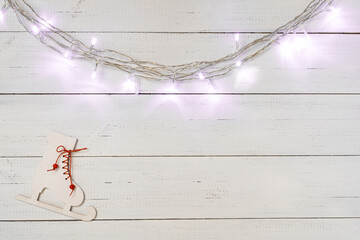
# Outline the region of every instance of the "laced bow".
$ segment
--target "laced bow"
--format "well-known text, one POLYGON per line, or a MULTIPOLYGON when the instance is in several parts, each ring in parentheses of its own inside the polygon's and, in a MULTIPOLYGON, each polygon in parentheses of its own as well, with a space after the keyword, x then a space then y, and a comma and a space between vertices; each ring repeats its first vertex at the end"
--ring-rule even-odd
POLYGON ((70 194, 70 196, 71 196, 75 188, 75 186, 72 181, 71 168, 72 153, 74 152, 78 152, 84 150, 88 149, 87 148, 77 149, 71 150, 67 150, 63 145, 59 145, 56 150, 59 154, 54 164, 53 163, 53 168, 46 171, 54 171, 58 168, 58 164, 57 164, 61 156, 62 156, 66 159, 61 162, 65 164, 66 165, 61 168, 65 170, 63 174, 65 175, 69 175, 64 179, 66 180, 70 179, 70 184, 69 188, 72 190, 70 194))

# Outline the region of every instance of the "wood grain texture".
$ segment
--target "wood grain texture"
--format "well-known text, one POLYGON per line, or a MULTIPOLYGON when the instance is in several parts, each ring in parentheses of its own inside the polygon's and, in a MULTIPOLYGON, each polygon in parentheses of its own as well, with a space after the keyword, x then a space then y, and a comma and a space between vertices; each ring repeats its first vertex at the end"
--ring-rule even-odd
MULTIPOLYGON (((48 0, 30 0, 31 5, 43 16, 53 21, 60 28, 68 31, 123 32, 265 32, 272 31, 289 21, 302 12, 312 0, 294 0, 285 2, 281 0, 274 0, 270 2, 266 0, 243 0, 239 1, 229 0, 199 0, 195 1, 189 0, 169 0, 165 1, 159 0, 146 1, 142 0, 104 0, 100 2, 92 0, 81 1, 65 0, 60 1, 48 0)), ((359 22, 360 18, 358 12, 360 2, 355 0, 337 0, 334 5, 342 9, 338 20, 326 17, 320 17, 305 26, 309 31, 322 32, 360 32, 359 22)), ((23 31, 22 27, 18 23, 13 13, 9 11, 5 30, 16 31, 23 31)))
POLYGON ((0 237, 5 238, 9 236, 19 239, 28 239, 30 235, 40 240, 48 239, 50 234, 52 238, 65 239, 86 239, 90 240, 105 239, 129 239, 136 240, 153 239, 166 240, 170 239, 179 240, 216 240, 221 239, 236 240, 240 238, 246 240, 267 240, 271 239, 286 240, 290 238, 295 240, 314 239, 341 240, 339 239, 357 240, 360 232, 359 228, 360 220, 277 220, 273 221, 265 220, 209 221, 199 220, 197 221, 119 221, 94 222, 85 224, 80 222, 16 222, 0 223, 0 237))
MULTIPOLYGON (((86 204, 81 208, 74 208, 75 211, 85 212, 86 205, 94 205, 98 211, 97 220, 114 219, 221 219, 249 218, 256 219, 317 218, 360 217, 360 186, 357 184, 360 180, 358 172, 360 165, 360 157, 210 157, 113 157, 109 158, 99 157, 76 157, 81 154, 76 154, 72 168, 74 181, 79 184, 86 194, 86 204)), ((40 158, 1 158, 0 163, 0 187, 2 192, 6 192, 1 199, 0 204, 3 208, 0 215, 0 220, 33 220, 60 219, 69 220, 69 218, 13 200, 14 195, 21 193, 30 196, 32 178, 40 158)), ((42 201, 52 200, 52 193, 45 191, 42 201)), ((60 207, 62 203, 55 199, 60 207)))
MULTIPOLYGON (((284 240, 292 239, 357 240, 360 232, 360 189, 359 184, 360 158, 360 81, 360 33, 360 0, 340 0, 334 5, 342 10, 336 19, 325 13, 304 26, 310 33, 312 44, 303 51, 297 51, 290 60, 281 57, 279 44, 229 77, 215 81, 216 91, 221 94, 215 96, 203 95, 208 92, 203 82, 180 83, 176 86, 181 95, 169 96, 167 83, 141 81, 142 95, 134 96, 124 92, 121 83, 128 76, 108 68, 99 68, 99 81, 90 81, 90 74, 94 66, 84 62, 67 62, 46 48, 24 31, 10 10, 0 28, 0 189, 0 239, 98 239, 205 239, 284 240), (49 130, 54 130, 79 138, 78 147, 89 147, 89 152, 79 154, 74 159, 74 179, 86 192, 86 205, 97 206, 99 219, 91 223, 83 223, 13 200, 16 194, 29 194, 33 175, 38 162, 46 149, 46 136, 49 130)), ((302 11, 309 1, 223 0, 170 0, 164 1, 125 0, 29 1, 45 17, 54 21, 55 25, 68 31, 85 41, 96 35, 99 40, 98 47, 119 49, 136 58, 147 59, 169 64, 218 58, 234 50, 233 34, 240 31, 241 45, 245 44, 285 23, 302 11)), ((47 190, 41 200, 59 202, 47 190)))
POLYGON ((0 115, 0 135, 1 156, 41 156, 46 146, 46 137, 49 129, 77 137, 82 147, 89 147, 89 156, 174 155, 350 155, 359 155, 360 128, 357 126, 360 119, 360 96, 310 96, 306 95, 264 96, 227 96, 221 95, 205 96, 132 96, 102 95, 60 96, 37 95, 33 96, 0 96, 0 111, 5 114, 0 115))
MULTIPOLYGON (((213 81, 217 92, 224 93, 360 93, 360 69, 359 65, 360 53, 360 35, 312 35, 312 44, 303 51, 297 51, 291 56, 283 59, 281 49, 282 45, 276 46, 250 63, 245 64, 240 70, 234 71, 232 75, 213 81)), ((0 81, 1 88, 0 93, 121 93, 128 92, 122 87, 128 76, 116 69, 99 67, 98 80, 90 79, 94 67, 91 63, 76 61, 65 61, 62 56, 46 48, 36 39, 26 33, 3 33, 0 42, 2 58, 0 81)), ((223 56, 235 49, 233 34, 148 34, 102 33, 97 35, 99 39, 99 47, 103 48, 112 47, 116 49, 123 49, 128 54, 137 59, 150 60, 170 64, 179 64, 199 60, 212 60, 223 56)), ((209 83, 200 81, 182 82, 176 84, 177 91, 184 93, 209 92, 209 83)), ((145 93, 163 93, 169 92, 171 82, 161 82, 141 80, 141 91, 145 93)), ((242 45, 250 42, 261 35, 242 34, 242 45)), ((83 33, 78 35, 82 40, 90 39, 93 34, 83 33)))

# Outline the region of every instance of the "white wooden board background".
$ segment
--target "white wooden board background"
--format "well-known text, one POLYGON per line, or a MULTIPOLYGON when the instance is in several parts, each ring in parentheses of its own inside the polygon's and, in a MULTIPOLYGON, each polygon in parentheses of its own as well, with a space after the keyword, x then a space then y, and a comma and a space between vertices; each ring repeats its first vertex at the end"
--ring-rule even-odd
MULTIPOLYGON (((215 81, 219 95, 213 96, 203 95, 204 84, 197 82, 177 85, 180 95, 166 96, 166 85, 145 81, 141 85, 142 95, 135 96, 124 93, 120 84, 126 76, 112 69, 100 69, 100 79, 97 83, 88 78, 94 66, 82 62, 66 63, 23 30, 11 11, 7 12, 5 21, 0 30, 0 239, 92 239, 187 239, 241 239, 245 240, 294 239, 359 239, 360 229, 360 21, 358 0, 337 0, 336 4, 342 11, 336 22, 322 15, 305 27, 311 34, 313 44, 310 51, 295 56, 296 62, 287 62, 279 57, 279 50, 275 47, 227 78, 215 81), (46 147, 47 130, 55 130, 79 138, 78 147, 88 147, 89 151, 74 158, 73 176, 86 193, 86 204, 97 206, 98 219, 90 223, 76 222, 62 216, 15 201, 14 196, 20 193, 29 194, 33 173, 46 147)), ((246 43, 286 22, 303 10, 310 0, 275 1, 257 0, 181 0, 106 0, 102 1, 88 0, 39 0, 31 2, 40 12, 54 19, 56 25, 86 40, 96 35, 99 39, 99 47, 111 47, 124 50, 134 57, 169 63, 180 63, 201 59, 213 59, 234 50, 233 32, 241 32, 241 43, 246 43)), ((43 199, 56 201, 49 192, 45 192, 43 199)))

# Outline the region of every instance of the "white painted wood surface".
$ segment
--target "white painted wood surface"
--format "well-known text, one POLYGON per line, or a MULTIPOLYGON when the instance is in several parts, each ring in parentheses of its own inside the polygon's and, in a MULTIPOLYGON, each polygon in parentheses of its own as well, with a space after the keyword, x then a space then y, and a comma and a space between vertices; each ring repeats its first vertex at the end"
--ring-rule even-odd
MULTIPOLYGON (((335 5, 342 10, 337 20, 320 16, 305 27, 311 33, 312 47, 294 56, 295 62, 285 61, 279 57, 279 47, 275 47, 247 65, 237 73, 215 82, 219 96, 202 95, 207 92, 201 82, 177 84, 181 95, 167 96, 166 84, 143 81, 141 85, 142 95, 135 96, 124 94, 121 84, 126 76, 112 69, 100 69, 100 79, 96 82, 89 80, 93 66, 83 62, 67 63, 43 46, 21 28, 12 12, 8 12, 0 31, 0 205, 0 239, 46 239, 51 235, 55 239, 75 238, 80 239, 256 239, 358 239, 360 231, 360 146, 360 46, 360 18, 359 14, 360 2, 356 0, 338 0, 335 5), (15 201, 13 196, 29 191, 35 169, 46 148, 46 137, 48 130, 55 130, 79 138, 78 147, 88 147, 89 151, 74 158, 73 176, 76 182, 85 190, 87 205, 97 205, 98 220, 91 223, 74 222, 65 217, 15 201)), ((225 0, 169 1, 122 0, 50 1, 40 0, 30 2, 45 15, 54 19, 55 25, 72 32, 85 41, 95 35, 99 37, 99 47, 121 49, 135 57, 167 63, 181 63, 199 59, 212 59, 234 50, 233 32, 241 32, 242 45, 281 25, 303 10, 308 1, 225 0)), ((47 192, 43 198, 60 202, 47 192)))
POLYGON ((0 132, 4 135, 0 136, 0 146, 5 146, 1 152, 2 156, 42 156, 46 146, 46 137, 49 129, 79 137, 79 147, 88 147, 87 156, 140 156, 184 155, 188 156, 225 155, 229 156, 240 155, 359 155, 360 128, 356 127, 360 120, 360 116, 357 112, 360 107, 360 100, 359 96, 329 95, 252 95, 248 96, 234 95, 175 96, 153 95, 138 96, 100 95, 54 95, 50 97, 46 95, 14 96, 2 96, 2 109, 6 114, 0 116, 0 132), (23 110, 27 112, 26 117, 20 114, 23 110))
MULTIPOLYGON (((244 65, 242 69, 223 79, 213 81, 218 92, 227 93, 360 93, 359 71, 360 35, 356 34, 347 35, 343 34, 322 35, 316 34, 312 36, 312 46, 304 53, 297 53, 293 56, 298 60, 294 62, 285 61, 279 57, 280 46, 271 49, 254 61, 244 65), (310 58, 304 58, 304 54, 310 58)), ((0 67, 6 74, 0 74, 1 93, 123 93, 122 84, 128 76, 114 69, 99 67, 99 78, 96 82, 91 76, 94 66, 85 62, 68 62, 42 45, 34 38, 25 33, 5 33, 0 42, 2 49, 4 62, 0 67), (24 80, 31 76, 31 84, 24 84, 24 80)), ((98 45, 105 48, 111 46, 118 49, 122 48, 133 57, 165 63, 177 64, 201 59, 208 60, 221 57, 234 50, 234 36, 230 34, 165 34, 131 33, 101 33, 96 35, 100 38, 98 45), (174 52, 174 48, 181 49, 174 52)), ((156 93, 167 92, 171 83, 148 81, 142 80, 141 85, 141 93, 156 93)), ((187 93, 192 92, 208 92, 208 86, 200 81, 195 81, 188 83, 178 82, 176 86, 179 92, 187 93)), ((242 34, 243 45, 261 36, 258 34, 242 34)), ((84 40, 91 38, 96 33, 82 33, 78 36, 84 40)))
MULTIPOLYGON (((290 20, 303 11, 310 1, 294 0, 286 2, 282 0, 273 0, 270 5, 266 0, 243 0, 239 1, 229 0, 199 0, 195 1, 189 0, 169 0, 165 1, 161 0, 146 1, 142 0, 104 0, 100 2, 92 0, 64 0, 60 1, 50 0, 31 0, 32 5, 45 17, 53 20, 56 25, 69 31, 122 32, 241 32, 256 32, 271 31, 290 20)), ((360 28, 358 24, 360 18, 358 12, 360 5, 359 1, 349 0, 335 1, 334 6, 342 9, 340 21, 333 22, 329 26, 329 18, 315 19, 307 28, 311 31, 326 32, 358 32, 360 28)), ((23 31, 12 13, 7 21, 7 29, 11 31, 23 31)))
MULTIPOLYGON (((359 201, 360 187, 355 183, 360 181, 358 170, 360 166, 360 157, 322 157, 305 156, 301 157, 145 157, 74 157, 74 178, 86 194, 86 205, 96 206, 98 210, 97 220, 118 219, 180 219, 257 218, 328 218, 349 217, 356 218, 360 213, 359 201)), ((5 206, 0 217, 0 221, 11 220, 64 220, 69 218, 37 208, 28 206, 12 200, 17 193, 25 193, 30 187, 34 172, 30 171, 38 165, 40 158, 3 158, 1 183, 8 187, 7 193, 1 200, 1 205, 5 206)), ((45 190, 43 198, 53 200, 53 195, 45 190)), ((85 207, 75 208, 74 211, 87 212, 85 207)), ((61 200, 55 199, 56 204, 61 205, 61 200)))

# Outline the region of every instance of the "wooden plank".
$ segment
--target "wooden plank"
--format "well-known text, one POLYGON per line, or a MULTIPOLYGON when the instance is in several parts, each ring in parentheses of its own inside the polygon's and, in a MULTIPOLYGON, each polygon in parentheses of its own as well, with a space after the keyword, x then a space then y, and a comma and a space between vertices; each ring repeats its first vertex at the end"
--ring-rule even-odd
MULTIPOLYGON (((358 239, 360 222, 359 156, 359 147, 359 97, 339 94, 359 94, 359 34, 311 34, 313 45, 305 52, 297 52, 293 62, 279 58, 279 48, 274 48, 230 77, 216 81, 217 91, 225 93, 250 93, 266 95, 177 96, 143 95, 139 96, 75 95, 52 96, 51 93, 123 93, 121 83, 127 76, 110 69, 100 69, 101 81, 88 83, 93 66, 86 63, 75 63, 70 65, 48 50, 23 30, 11 10, 0 28, 0 93, 6 94, 0 98, 0 189, 3 194, 0 200, 0 239, 45 239, 51 234, 52 238, 109 239, 116 237, 127 239, 265 239, 314 239, 358 239), (86 205, 95 205, 99 212, 99 221, 88 224, 70 221, 65 217, 15 201, 15 194, 30 194, 31 180, 37 164, 46 146, 46 134, 50 128, 79 138, 79 146, 89 147, 89 152, 74 159, 74 177, 87 194, 86 205), (283 156, 279 155, 330 155, 321 157, 309 156, 283 156), (5 96, 25 92, 26 96, 5 96), (329 96, 291 94, 329 94, 329 96), (253 155, 250 157, 240 157, 236 155, 253 155), (128 157, 132 155, 147 157, 128 157), (286 96, 272 94, 290 94, 286 96)), ((57 26, 76 33, 84 41, 95 34, 99 39, 99 47, 122 49, 133 56, 168 63, 181 63, 199 59, 214 59, 234 49, 233 34, 196 34, 200 32, 258 32, 271 31, 301 12, 308 2, 299 0, 288 1, 234 0, 217 1, 213 0, 153 1, 145 4, 142 0, 107 1, 51 1, 39 0, 31 3, 44 14, 54 19, 57 26), (148 32, 190 32, 192 34, 152 34, 148 32)), ((359 0, 345 0, 337 3, 342 13, 336 18, 330 18, 325 14, 304 27, 311 32, 359 32, 359 0)), ((178 91, 183 93, 208 92, 202 82, 177 84, 178 91)), ((144 93, 167 93, 168 85, 143 81, 141 87, 144 93)), ((241 37, 242 45, 261 35, 244 33, 241 37)), ((47 191, 41 200, 53 200, 62 205, 47 191)))
POLYGON ((77 239, 124 239, 141 240, 145 239, 154 240, 166 240, 170 239, 177 240, 212 240, 219 239, 236 240, 240 239, 247 240, 266 240, 270 239, 287 240, 291 234, 292 240, 316 239, 339 240, 337 239, 357 240, 360 232, 360 221, 356 219, 354 220, 274 220, 270 221, 266 220, 226 221, 206 221, 202 220, 196 221, 140 221, 120 222, 116 221, 87 223, 75 222, 22 222, 0 223, 0 236, 3 239, 30 239, 35 238, 40 240, 47 239, 52 235, 52 239, 72 239, 75 235, 77 239))
POLYGON ((338 155, 359 154, 360 129, 358 125, 360 118, 359 110, 360 96, 310 96, 306 95, 284 96, 271 95, 267 96, 168 96, 108 96, 98 95, 62 96, 37 95, 33 96, 0 96, 0 147, 2 156, 41 156, 46 146, 46 137, 50 129, 76 137, 80 140, 80 144, 90 149, 87 155, 92 156, 168 155, 338 155))
MULTIPOLYGON (((359 181, 360 157, 197 157, 153 157, 149 158, 137 157, 112 158, 96 157, 74 157, 72 171, 74 181, 81 186, 86 195, 85 206, 92 205, 98 209, 98 219, 184 219, 193 218, 197 219, 232 218, 319 218, 360 217, 360 190, 359 181)), ((2 192, 0 220, 45 220, 68 219, 70 218, 14 200, 17 194, 30 195, 32 178, 40 158, 0 158, 0 187, 2 192)), ((54 201, 61 207, 61 202, 53 197, 48 190, 41 199, 45 201, 54 201)), ((85 207, 73 209, 85 213, 85 207)))
MULTIPOLYGON (((44 17, 53 21, 56 26, 69 31, 110 31, 131 32, 135 31, 142 32, 237 32, 248 31, 252 32, 273 31, 302 12, 311 1, 297 0, 288 1, 276 0, 270 2, 266 0, 244 0, 240 1, 228 0, 219 1, 215 0, 181 0, 154 1, 148 2, 141 0, 124 0, 120 2, 115 0, 98 1, 94 0, 82 1, 64 0, 60 2, 56 1, 39 0, 30 2, 35 9, 44 17)), ((334 17, 332 13, 326 13, 305 26, 310 31, 323 32, 360 32, 359 23, 360 19, 358 12, 360 2, 356 0, 347 0, 345 1, 335 1, 335 6, 341 10, 339 14, 334 17)), ((8 31, 23 31, 22 27, 18 22, 13 12, 9 11, 6 15, 5 23, 2 29, 8 31)))
MULTIPOLYGON (((360 35, 312 35, 312 44, 302 51, 294 50, 293 54, 285 57, 281 54, 282 45, 276 46, 253 61, 245 64, 231 75, 225 78, 214 81, 217 92, 238 93, 360 93, 359 45, 360 35)), ((123 86, 128 76, 116 69, 99 67, 98 80, 91 79, 91 74, 95 66, 87 62, 73 61, 65 61, 63 57, 46 48, 39 41, 25 33, 2 33, 0 44, 1 53, 0 77, 1 93, 111 93, 128 92, 123 86)), ((168 64, 176 64, 199 60, 210 60, 219 58, 234 50, 234 40, 232 35, 215 34, 136 34, 102 33, 97 35, 99 39, 99 47, 104 48, 112 46, 116 49, 124 49, 125 53, 137 59, 150 60, 168 64)), ((185 93, 194 92, 209 92, 209 83, 200 81, 182 82, 176 84, 177 91, 185 93)), ((141 83, 141 91, 147 93, 168 93, 172 82, 143 81, 141 83)), ((261 35, 244 34, 241 41, 244 45, 261 35)), ((78 34, 82 40, 90 39, 93 34, 84 34, 78 34)), ((290 36, 291 41, 295 36, 290 36)))

